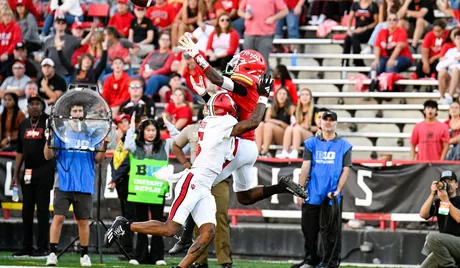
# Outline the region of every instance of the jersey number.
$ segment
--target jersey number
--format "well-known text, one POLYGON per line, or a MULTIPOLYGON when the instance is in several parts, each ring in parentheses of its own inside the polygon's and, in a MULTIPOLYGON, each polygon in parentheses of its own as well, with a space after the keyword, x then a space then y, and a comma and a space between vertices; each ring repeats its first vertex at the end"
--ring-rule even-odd
POLYGON ((201 146, 200 143, 202 142, 204 134, 204 132, 198 132, 198 135, 199 141, 197 146, 196 157, 200 154, 201 150, 201 146))

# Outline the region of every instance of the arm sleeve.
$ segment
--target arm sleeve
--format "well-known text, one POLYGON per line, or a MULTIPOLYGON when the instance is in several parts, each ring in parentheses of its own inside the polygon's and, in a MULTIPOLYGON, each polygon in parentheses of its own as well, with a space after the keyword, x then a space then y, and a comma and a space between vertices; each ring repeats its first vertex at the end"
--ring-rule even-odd
POLYGON ((422 48, 426 48, 429 49, 430 47, 430 43, 433 36, 432 33, 433 32, 429 32, 423 39, 422 48))
POLYGON ((109 105, 110 106, 111 104, 109 82, 111 81, 108 79, 107 78, 104 82, 103 86, 103 90, 102 95, 104 99, 109 105))
POLYGON ((0 87, 0 90, 6 90, 6 88, 9 82, 8 78, 4 80, 0 87))
POLYGON ((108 55, 108 50, 103 50, 102 53, 101 58, 96 66, 94 70, 95 73, 95 77, 99 77, 102 73, 106 67, 107 63, 108 55))
POLYGON ((75 70, 74 66, 71 65, 69 61, 68 61, 64 55, 62 50, 58 51, 57 50, 58 54, 59 60, 69 73, 69 74, 73 74, 75 70))
POLYGON ((130 151, 128 152, 134 153, 136 149, 136 145, 134 136, 135 134, 135 129, 132 127, 130 127, 127 132, 125 140, 124 149, 130 151))
MULTIPOLYGON (((168 121, 169 122, 164 122, 172 138, 177 139, 177 138, 180 134, 182 132, 178 130, 175 126, 175 125, 168 121)), ((184 128, 183 130, 185 130, 184 128)))
POLYGON ((169 138, 165 140, 165 148, 164 146, 167 155, 169 156, 169 155, 172 150, 173 141, 175 141, 171 138, 169 138))
POLYGON ((215 34, 215 31, 214 31, 209 35, 206 47, 206 51, 210 50, 213 51, 212 45, 215 34))
POLYGON ((26 19, 27 23, 27 30, 23 32, 22 33, 22 38, 25 40, 30 40, 32 35, 34 32, 38 32, 36 19, 34 18, 32 14, 30 14, 30 17, 28 14, 26 19))
POLYGON ((16 152, 19 153, 23 153, 23 138, 21 137, 24 137, 24 124, 20 124, 18 132, 17 143, 17 147, 16 152))
POLYGON ((127 155, 125 158, 117 169, 114 169, 112 175, 112 181, 114 182, 118 182, 120 178, 121 178, 129 174, 130 168, 130 163, 129 158, 127 155))
POLYGON ((238 48, 239 44, 239 37, 238 33, 234 30, 233 29, 230 33, 230 41, 229 48, 227 51, 227 55, 230 56, 234 55, 238 48))
MULTIPOLYGON (((17 43, 21 42, 22 40, 22 34, 20 26, 17 24, 16 24, 13 30, 12 34, 13 38, 11 40, 7 51, 9 55, 13 55, 14 49, 17 43)), ((13 23, 15 23, 14 21, 13 23)))
POLYGON ((281 11, 279 10, 287 9, 287 6, 283 0, 275 0, 275 7, 276 11, 281 11))
POLYGON ((345 154, 343 158, 343 167, 351 167, 352 165, 352 149, 350 148, 345 154))
POLYGON ((418 126, 420 125, 416 124, 412 132, 410 140, 410 143, 415 146, 419 143, 418 132, 419 132, 418 130, 418 126))
POLYGON ((444 129, 442 135, 441 140, 446 143, 448 143, 450 139, 450 137, 449 130, 447 125, 443 124, 444 129))
POLYGON ((378 33, 375 43, 375 47, 377 47, 381 49, 382 49, 381 44, 383 37, 383 36, 385 29, 381 29, 378 33))
POLYGON ((169 75, 171 72, 171 66, 175 58, 174 54, 171 52, 170 51, 168 58, 167 58, 165 63, 162 68, 155 70, 157 71, 152 72, 152 74, 154 74, 169 75))
POLYGON ((153 51, 149 53, 144 59, 141 64, 139 71, 139 76, 143 77, 142 76, 145 69, 145 65, 149 63, 148 62, 151 56, 155 51, 153 51))
POLYGON ((305 149, 303 152, 303 160, 306 161, 311 161, 312 159, 312 154, 309 150, 305 149))
POLYGON ((127 48, 132 48, 134 47, 134 43, 130 41, 131 40, 125 38, 121 38, 119 41, 122 46, 122 47, 127 48))

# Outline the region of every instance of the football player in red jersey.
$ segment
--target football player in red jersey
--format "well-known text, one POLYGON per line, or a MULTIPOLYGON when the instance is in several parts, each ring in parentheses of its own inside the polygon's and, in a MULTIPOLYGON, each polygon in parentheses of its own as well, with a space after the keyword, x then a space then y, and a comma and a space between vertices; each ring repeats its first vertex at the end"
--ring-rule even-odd
MULTIPOLYGON (((238 109, 238 121, 247 120, 256 106, 259 98, 257 90, 260 77, 266 72, 267 64, 264 58, 259 52, 252 50, 244 50, 234 56, 232 60, 228 63, 226 72, 230 77, 224 76, 219 72, 211 67, 205 58, 200 54, 197 45, 193 42, 191 33, 185 33, 179 40, 182 49, 193 58, 204 72, 205 76, 214 84, 229 92, 236 104, 238 109)), ((249 131, 239 136, 235 145, 234 155, 234 159, 225 163, 223 170, 214 183, 214 185, 226 179, 229 175, 233 174, 233 188, 239 202, 244 205, 249 205, 279 193, 291 193, 299 197, 306 198, 306 193, 303 187, 293 181, 288 177, 283 177, 276 185, 252 187, 253 183, 252 168, 257 159, 258 153, 257 147, 254 140, 254 131, 249 131)), ((205 87, 201 84, 194 84, 194 89, 207 101, 208 98, 205 87)))

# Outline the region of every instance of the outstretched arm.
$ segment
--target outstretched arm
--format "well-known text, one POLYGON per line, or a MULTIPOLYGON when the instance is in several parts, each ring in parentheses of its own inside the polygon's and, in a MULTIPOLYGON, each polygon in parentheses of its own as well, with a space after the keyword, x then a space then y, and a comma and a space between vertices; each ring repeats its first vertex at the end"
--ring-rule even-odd
POLYGON ((181 49, 195 60, 198 65, 203 71, 205 75, 210 81, 212 83, 226 90, 231 91, 239 95, 243 96, 247 96, 247 91, 245 87, 237 83, 234 83, 230 78, 223 76, 220 72, 213 68, 212 68, 203 55, 200 54, 197 45, 193 42, 192 37, 190 33, 187 33, 180 37, 179 42, 181 49))
POLYGON ((256 129, 263 118, 269 95, 273 81, 270 76, 265 75, 259 82, 258 92, 259 94, 259 100, 257 105, 254 111, 253 111, 248 119, 240 122, 235 125, 232 131, 231 136, 238 136, 246 132, 256 129))

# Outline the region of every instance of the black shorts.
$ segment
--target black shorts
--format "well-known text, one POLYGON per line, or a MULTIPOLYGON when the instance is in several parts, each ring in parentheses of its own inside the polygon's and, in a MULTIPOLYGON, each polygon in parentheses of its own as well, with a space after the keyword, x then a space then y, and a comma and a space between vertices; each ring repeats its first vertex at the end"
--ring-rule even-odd
POLYGON ((88 219, 91 218, 93 205, 92 202, 92 194, 87 193, 75 192, 64 192, 55 187, 54 208, 54 215, 65 215, 69 210, 70 205, 72 204, 75 217, 78 220, 88 219))

